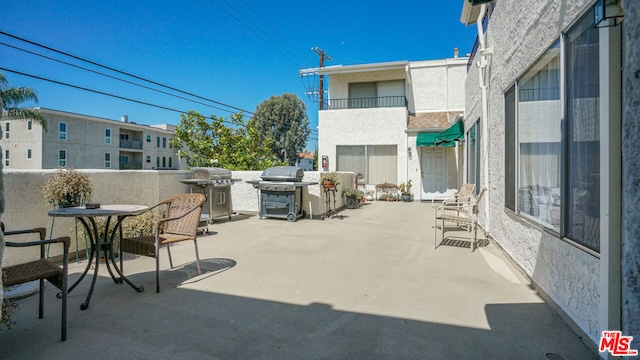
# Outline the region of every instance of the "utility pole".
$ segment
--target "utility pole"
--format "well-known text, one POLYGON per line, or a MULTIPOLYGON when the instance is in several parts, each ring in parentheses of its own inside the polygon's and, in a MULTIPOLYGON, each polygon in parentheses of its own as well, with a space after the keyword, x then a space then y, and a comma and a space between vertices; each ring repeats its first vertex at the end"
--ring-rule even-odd
MULTIPOLYGON (((324 66, 324 60, 332 61, 333 59, 329 56, 321 48, 315 47, 311 49, 319 56, 319 72, 324 66)), ((319 110, 323 110, 324 104, 324 95, 323 80, 324 77, 321 73, 319 76, 319 110)))

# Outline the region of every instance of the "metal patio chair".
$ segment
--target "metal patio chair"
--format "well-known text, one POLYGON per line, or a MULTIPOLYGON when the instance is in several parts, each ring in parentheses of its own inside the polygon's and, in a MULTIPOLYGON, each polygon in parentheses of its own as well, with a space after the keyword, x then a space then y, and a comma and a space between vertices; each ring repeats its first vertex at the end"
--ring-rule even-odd
POLYGON ((145 211, 146 213, 155 209, 159 209, 162 215, 156 227, 155 235, 124 238, 121 233, 120 258, 120 268, 123 269, 123 261, 122 252, 126 252, 144 256, 152 257, 156 259, 156 292, 159 292, 159 249, 164 246, 167 248, 171 269, 173 266, 169 244, 191 240, 194 242, 198 274, 202 274, 201 273, 197 243, 196 239, 202 208, 206 200, 205 196, 201 194, 183 194, 166 199, 145 211))
POLYGON ((445 226, 447 222, 451 223, 455 223, 458 229, 462 226, 466 226, 468 232, 473 227, 473 237, 471 240, 471 251, 474 251, 478 241, 477 237, 478 225, 478 218, 479 208, 478 206, 486 191, 486 187, 483 187, 478 195, 474 198, 467 202, 460 202, 449 205, 443 205, 437 208, 435 212, 434 237, 434 247, 437 248, 437 236, 438 220, 441 224, 442 237, 441 244, 445 239, 445 226))
POLYGON ((4 224, 0 224, 5 237, 28 237, 38 233, 38 240, 23 242, 5 242, 6 248, 22 248, 34 246, 40 246, 40 259, 34 260, 2 268, 3 286, 11 286, 39 280, 39 318, 43 318, 44 312, 44 280, 46 280, 61 290, 61 341, 66 341, 66 335, 68 268, 68 259, 70 243, 70 237, 62 237, 54 239, 45 240, 46 234, 46 228, 39 228, 20 230, 4 231, 4 224), (63 245, 63 249, 62 268, 45 257, 45 245, 58 243, 63 245))

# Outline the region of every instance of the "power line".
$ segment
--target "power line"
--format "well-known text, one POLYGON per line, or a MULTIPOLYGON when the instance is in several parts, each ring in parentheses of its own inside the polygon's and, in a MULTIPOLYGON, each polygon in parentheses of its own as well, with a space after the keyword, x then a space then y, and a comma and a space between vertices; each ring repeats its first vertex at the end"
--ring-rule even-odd
POLYGON ((157 89, 120 78, 84 67, 67 62, 28 50, 4 43, 0 41, 0 45, 12 48, 16 50, 22 51, 32 55, 40 57, 69 66, 83 70, 103 76, 129 84, 140 87, 174 97, 192 102, 219 110, 224 111, 231 113, 235 113, 233 111, 208 104, 191 99, 181 96, 157 89))
POLYGON ((253 113, 240 108, 207 98, 185 91, 151 80, 108 66, 100 64, 96 62, 59 50, 23 38, 1 31, 0 34, 40 47, 81 61, 125 75, 146 82, 174 91, 207 101, 233 109, 251 114, 253 113))

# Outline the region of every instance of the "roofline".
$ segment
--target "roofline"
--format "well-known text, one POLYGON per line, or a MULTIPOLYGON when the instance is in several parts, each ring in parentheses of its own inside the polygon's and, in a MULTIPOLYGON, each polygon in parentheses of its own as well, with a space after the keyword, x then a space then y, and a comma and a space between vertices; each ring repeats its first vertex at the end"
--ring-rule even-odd
POLYGON ((155 131, 170 133, 175 133, 175 131, 167 130, 157 127, 167 125, 172 126, 176 126, 169 124, 156 124, 154 125, 140 124, 133 122, 123 122, 118 120, 110 119, 88 115, 53 109, 37 107, 34 109, 37 109, 43 113, 47 114, 70 117, 86 120, 102 122, 112 124, 117 123, 121 127, 138 128, 151 129, 155 131))
POLYGON ((401 61, 389 62, 377 63, 365 64, 342 66, 344 65, 338 65, 320 68, 318 73, 322 75, 328 74, 326 75, 345 73, 368 72, 373 71, 396 70, 403 70, 409 63, 408 59, 401 61))

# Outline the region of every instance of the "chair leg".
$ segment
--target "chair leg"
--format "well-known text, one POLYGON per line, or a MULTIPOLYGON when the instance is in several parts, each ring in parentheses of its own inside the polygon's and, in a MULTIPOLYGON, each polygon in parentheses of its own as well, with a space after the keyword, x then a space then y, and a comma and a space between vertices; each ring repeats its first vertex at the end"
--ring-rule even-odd
POLYGON ((197 243, 196 239, 194 239, 194 243, 196 258, 196 262, 199 276, 201 273, 201 269, 199 260, 199 256, 197 243))
POLYGON ((159 293, 159 245, 159 234, 156 234, 154 252, 156 264, 156 292, 159 293))
POLYGON ((166 246, 168 253, 169 260, 170 264, 170 268, 173 269, 172 257, 171 255, 170 248, 170 244, 166 244, 166 246))
POLYGON ((44 292, 44 279, 39 279, 39 317, 40 319, 43 318, 43 312, 44 292))

